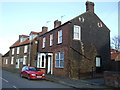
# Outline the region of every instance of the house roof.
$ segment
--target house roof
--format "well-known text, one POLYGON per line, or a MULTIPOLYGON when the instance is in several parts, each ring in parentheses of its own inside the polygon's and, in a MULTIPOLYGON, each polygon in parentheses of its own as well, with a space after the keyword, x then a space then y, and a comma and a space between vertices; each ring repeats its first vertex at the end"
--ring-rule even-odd
POLYGON ((24 41, 25 42, 20 43, 20 40, 17 40, 10 48, 19 46, 27 44, 31 43, 30 42, 28 39, 24 41))
POLYGON ((6 53, 1 57, 5 57, 9 56, 9 52, 11 51, 9 51, 6 53))
POLYGON ((27 35, 18 35, 21 37, 30 37, 27 35))
POLYGON ((20 40, 17 40, 14 44, 9 47, 11 48, 20 46, 25 45, 26 45, 34 41, 38 36, 36 36, 33 40, 29 40, 28 36, 29 37, 28 35, 21 35, 19 36, 24 36, 28 38, 23 42, 21 44, 20 40))
POLYGON ((39 32, 37 32, 31 31, 32 34, 39 34, 39 32))

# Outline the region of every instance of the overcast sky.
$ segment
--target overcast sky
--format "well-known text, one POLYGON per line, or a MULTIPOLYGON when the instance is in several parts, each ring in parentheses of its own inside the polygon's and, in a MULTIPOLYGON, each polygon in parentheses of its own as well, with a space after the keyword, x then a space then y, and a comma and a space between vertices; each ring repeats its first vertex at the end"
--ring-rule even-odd
MULTIPOLYGON (((9 1, 4 0, 4 2, 0 2, 0 53, 4 54, 8 51, 10 46, 17 40, 18 40, 20 34, 21 35, 23 34, 28 35, 32 31, 40 32, 43 25, 44 26, 48 26, 49 30, 53 29, 53 24, 55 20, 62 20, 62 23, 64 23, 73 18, 85 12, 86 10, 85 2, 88 0, 81 0, 84 2, 75 2, 77 0, 70 0, 74 2, 69 2, 65 0, 66 2, 57 2, 31 2, 28 0, 29 2, 15 2, 12 0, 12 2, 7 2, 9 1), (48 21, 50 21, 49 23, 45 23, 48 21), (63 18, 60 17, 63 16, 63 18)), ((118 4, 117 0, 113 0, 117 2, 115 2, 107 0, 106 2, 100 2, 96 2, 97 0, 91 0, 89 1, 94 1, 95 5, 95 12, 111 31, 111 37, 118 35, 118 4)))

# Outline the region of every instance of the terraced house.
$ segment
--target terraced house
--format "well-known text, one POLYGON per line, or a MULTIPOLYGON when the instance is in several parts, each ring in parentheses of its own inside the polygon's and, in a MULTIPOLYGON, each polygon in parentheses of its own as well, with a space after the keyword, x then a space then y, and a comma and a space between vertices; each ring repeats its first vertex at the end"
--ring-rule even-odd
POLYGON ((42 32, 31 32, 29 36, 25 35, 20 35, 18 40, 10 47, 9 58, 10 58, 8 63, 10 63, 10 66, 14 68, 20 68, 24 66, 25 65, 30 66, 28 65, 35 66, 36 66, 41 69, 41 71, 47 74, 51 74, 69 78, 79 78, 92 75, 93 73, 97 73, 105 71, 110 69, 109 62, 110 64, 110 31, 107 27, 95 13, 94 10, 94 3, 87 0, 86 5, 86 12, 68 21, 61 25, 61 21, 57 20, 54 23, 54 29, 53 29, 49 31, 47 27, 42 27, 42 32))
POLYGON ((36 32, 32 32, 31 31, 30 36, 24 35, 19 35, 19 40, 16 41, 10 48, 10 54, 9 52, 10 59, 10 63, 9 61, 10 67, 17 68, 18 68, 18 69, 23 67, 25 65, 35 65, 35 60, 34 56, 36 55, 37 49, 37 44, 36 39, 38 35, 38 33, 36 32))
POLYGON ((57 75, 64 77, 75 78, 80 78, 84 76, 88 76, 92 74, 93 72, 97 73, 102 72, 109 69, 110 55, 110 31, 107 27, 94 12, 94 3, 92 2, 87 1, 86 4, 86 12, 72 19, 61 25, 61 22, 57 20, 54 23, 54 29, 46 33, 39 36, 38 45, 37 68, 41 68, 42 71, 48 74, 52 74, 57 75))

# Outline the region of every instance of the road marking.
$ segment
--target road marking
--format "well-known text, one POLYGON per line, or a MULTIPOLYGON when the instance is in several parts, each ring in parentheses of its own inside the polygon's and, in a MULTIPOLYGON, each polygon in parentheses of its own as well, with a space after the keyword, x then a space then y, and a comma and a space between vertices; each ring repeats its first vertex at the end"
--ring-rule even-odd
POLYGON ((0 78, 6 82, 9 82, 7 80, 1 77, 0 78))
POLYGON ((17 90, 20 90, 15 86, 11 86, 17 90))

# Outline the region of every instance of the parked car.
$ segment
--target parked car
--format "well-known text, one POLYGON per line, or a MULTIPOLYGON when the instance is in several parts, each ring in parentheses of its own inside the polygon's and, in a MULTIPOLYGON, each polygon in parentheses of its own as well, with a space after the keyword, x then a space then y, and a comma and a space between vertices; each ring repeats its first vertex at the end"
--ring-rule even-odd
POLYGON ((29 79, 45 79, 45 74, 41 72, 40 73, 40 69, 39 71, 36 67, 32 66, 24 66, 21 71, 20 75, 21 77, 25 77, 29 79))

